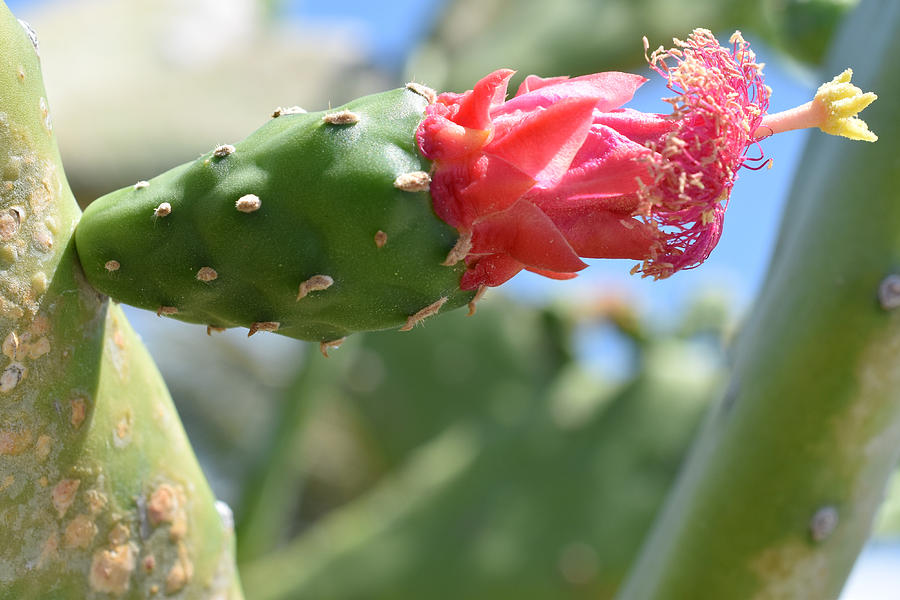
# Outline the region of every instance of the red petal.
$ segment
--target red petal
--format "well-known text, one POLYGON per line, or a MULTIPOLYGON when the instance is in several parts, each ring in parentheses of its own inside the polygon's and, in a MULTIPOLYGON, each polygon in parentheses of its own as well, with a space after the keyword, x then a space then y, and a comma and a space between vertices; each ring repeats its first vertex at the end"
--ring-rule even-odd
POLYGON ((548 183, 558 181, 565 173, 586 137, 592 123, 593 100, 589 98, 574 98, 558 102, 544 109, 525 115, 501 137, 490 142, 485 148, 485 152, 498 156, 536 180, 548 183))
POLYGON ((657 228, 632 218, 586 205, 564 207, 561 202, 557 207, 546 208, 548 217, 555 223, 579 256, 590 258, 618 258, 643 259, 649 256, 652 248, 658 239, 657 228))
POLYGON ((520 200, 507 210, 484 218, 476 222, 473 228, 472 254, 506 254, 527 266, 562 272, 572 272, 580 270, 587 266, 578 257, 561 232, 541 210, 529 202, 520 200))
POLYGON ((502 103, 505 97, 508 82, 515 71, 508 69, 500 69, 482 78, 475 86, 471 94, 465 94, 460 103, 458 111, 453 119, 458 124, 468 128, 486 130, 490 129, 491 125, 490 111, 492 106, 502 103))
POLYGON ((434 209, 439 218, 457 229, 469 229, 476 219, 509 208, 526 192, 534 186, 534 180, 499 158, 480 154, 464 160, 442 163, 433 176, 430 190, 434 209))
POLYGON ((431 160, 440 161, 457 158, 476 151, 484 145, 490 134, 490 130, 467 129, 440 115, 434 114, 426 117, 417 129, 416 136, 419 148, 424 155, 431 160))
POLYGON ((459 287, 464 290, 472 290, 484 285, 491 287, 499 286, 510 279, 523 269, 524 265, 507 255, 501 254, 495 254, 477 258, 463 275, 459 287))
POLYGON ((530 267, 526 267, 526 270, 542 276, 557 280, 570 280, 577 277, 577 273, 563 273, 530 267))

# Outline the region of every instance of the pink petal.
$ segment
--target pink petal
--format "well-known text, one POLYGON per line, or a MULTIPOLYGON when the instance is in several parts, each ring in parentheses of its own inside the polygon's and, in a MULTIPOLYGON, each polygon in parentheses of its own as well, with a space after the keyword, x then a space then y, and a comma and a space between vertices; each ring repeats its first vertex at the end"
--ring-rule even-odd
POLYGON ((491 120, 490 113, 492 106, 502 103, 505 97, 508 82, 515 71, 508 69, 500 69, 482 78, 475 86, 472 93, 464 94, 454 118, 455 123, 471 129, 489 130, 491 126, 491 120))
POLYGON ((646 157, 651 153, 649 149, 630 140, 609 127, 601 125, 593 125, 563 178, 554 186, 547 186, 542 182, 537 185, 549 194, 559 197, 578 195, 612 195, 638 192, 639 187, 638 180, 650 183, 651 178, 646 157))
POLYGON ((470 268, 463 274, 460 284, 461 290, 473 290, 482 285, 493 287, 501 285, 510 279, 523 269, 524 265, 507 255, 503 254, 495 254, 482 257, 478 257, 470 264, 470 268))
POLYGON ((517 95, 493 111, 493 116, 519 111, 529 112, 538 108, 543 108, 567 98, 582 97, 589 97, 593 99, 598 110, 607 111, 620 107, 631 100, 635 92, 647 79, 639 75, 621 72, 605 72, 568 79, 551 78, 547 80, 531 79, 525 88, 529 90, 522 94, 523 86, 517 95))
POLYGON ((505 253, 527 266, 562 272, 573 272, 585 268, 586 264, 580 260, 556 225, 537 207, 526 201, 519 201, 507 210, 484 218, 476 222, 473 231, 472 254, 505 253))
POLYGON ((573 98, 560 101, 544 109, 525 115, 501 136, 496 136, 485 148, 485 152, 498 156, 539 182, 557 182, 565 173, 586 137, 591 126, 593 110, 593 100, 589 98, 573 98))
POLYGON ((609 112, 595 113, 594 124, 605 125, 642 146, 649 141, 659 143, 665 135, 675 130, 679 123, 669 115, 663 115, 652 113, 646 113, 626 108, 609 112))
POLYGON ((519 96, 532 91, 554 84, 569 80, 569 76, 559 76, 547 78, 543 78, 537 75, 531 74, 526 77, 517 90, 515 96, 519 96))

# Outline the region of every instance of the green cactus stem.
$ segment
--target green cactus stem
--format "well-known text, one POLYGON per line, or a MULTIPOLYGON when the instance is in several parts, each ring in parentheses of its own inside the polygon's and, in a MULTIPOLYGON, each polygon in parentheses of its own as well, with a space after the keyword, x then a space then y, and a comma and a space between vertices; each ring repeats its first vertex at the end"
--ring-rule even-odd
POLYGON ((63 174, 41 76, 35 36, 0 3, 0 320, 0 580, 0 600, 146 598, 155 595, 175 598, 239 600, 242 596, 233 564, 233 536, 199 469, 157 369, 121 313, 86 283, 77 260, 72 235, 80 213, 63 174))
POLYGON ((233 145, 222 145, 190 163, 96 200, 86 211, 76 233, 78 251, 89 282, 115 299, 184 321, 220 328, 239 326, 330 344, 355 331, 402 327, 406 331, 430 315, 466 304, 474 294, 458 290, 463 268, 440 265, 456 241, 457 233, 434 216, 428 192, 429 164, 415 149, 414 133, 429 101, 429 90, 411 83, 405 88, 366 97, 327 112, 309 113, 297 108, 276 110, 271 120, 246 139, 233 145))
MULTIPOLYGON (((879 143, 850 145, 813 133, 802 160, 766 283, 735 350, 735 362, 729 390, 711 413, 683 472, 620 597, 624 600, 713 599, 835 599, 872 527, 873 518, 900 455, 900 318, 897 277, 900 260, 900 172, 897 168, 900 134, 894 101, 873 104, 867 120, 880 135, 879 143)), ((890 0, 863 1, 839 34, 829 64, 835 72, 853 63, 859 83, 874 90, 883 98, 898 98, 900 83, 895 58, 900 50, 900 5, 890 0)))

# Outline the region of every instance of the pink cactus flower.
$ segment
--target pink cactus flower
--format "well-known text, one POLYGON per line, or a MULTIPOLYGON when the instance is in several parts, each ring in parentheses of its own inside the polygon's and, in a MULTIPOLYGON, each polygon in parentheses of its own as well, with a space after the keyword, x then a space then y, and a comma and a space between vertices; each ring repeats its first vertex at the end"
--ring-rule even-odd
POLYGON ((770 92, 748 43, 736 32, 729 48, 722 48, 709 31, 698 29, 670 50, 658 49, 647 58, 652 69, 667 78, 673 110, 669 115, 644 113, 623 107, 647 79, 637 74, 606 72, 572 78, 528 76, 511 99, 505 100, 512 70, 498 70, 485 77, 466 93, 442 93, 428 108, 416 135, 419 148, 433 163, 431 194, 436 215, 458 230, 461 236, 444 264, 452 265, 464 259, 468 267, 460 282, 463 290, 500 285, 524 269, 552 278, 569 279, 586 266, 581 258, 625 258, 640 261, 632 270, 658 279, 701 264, 721 237, 725 208, 739 168, 764 166, 762 155, 748 157, 748 149, 770 133, 792 127, 775 119, 771 128, 764 123, 770 92))

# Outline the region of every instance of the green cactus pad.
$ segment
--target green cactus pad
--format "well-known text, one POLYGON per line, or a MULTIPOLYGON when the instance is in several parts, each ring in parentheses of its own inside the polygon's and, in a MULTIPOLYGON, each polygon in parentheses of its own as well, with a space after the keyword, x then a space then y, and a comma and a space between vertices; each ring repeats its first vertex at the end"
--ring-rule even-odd
POLYGON ((464 305, 473 295, 458 288, 464 265, 442 266, 458 235, 435 216, 427 189, 429 164, 416 150, 414 135, 429 100, 411 87, 361 98, 337 109, 316 113, 279 109, 270 121, 242 142, 221 147, 148 181, 106 195, 89 205, 76 231, 77 250, 90 283, 113 299, 184 321, 220 327, 247 326, 251 331, 273 331, 296 338, 323 342, 337 340, 352 332, 413 325, 424 316, 464 305))

